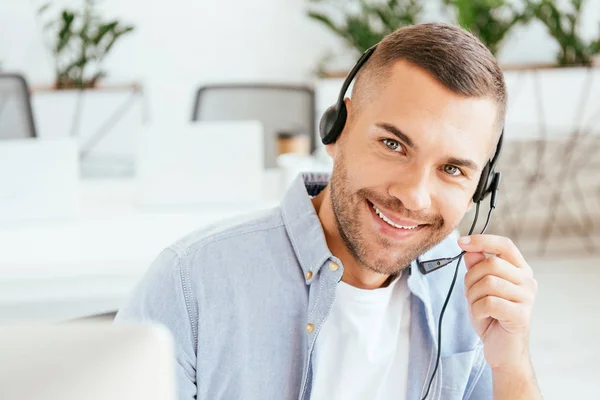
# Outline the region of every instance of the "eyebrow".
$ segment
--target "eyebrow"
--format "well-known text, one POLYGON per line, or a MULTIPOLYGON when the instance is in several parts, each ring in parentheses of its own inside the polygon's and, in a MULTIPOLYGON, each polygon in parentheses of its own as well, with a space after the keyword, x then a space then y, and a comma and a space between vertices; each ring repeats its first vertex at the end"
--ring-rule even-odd
POLYGON ((474 161, 467 159, 461 159, 453 157, 449 157, 446 161, 448 165, 449 164, 453 165, 457 167, 462 167, 476 171, 478 170, 478 166, 474 161))
POLYGON ((399 130, 398 128, 393 125, 386 123, 377 123, 376 126, 394 135, 412 149, 417 150, 418 148, 410 138, 399 130))
MULTIPOLYGON (((418 148, 410 138, 402 132, 395 126, 388 123, 377 123, 376 126, 394 135, 408 146, 414 150, 418 150, 418 148)), ((469 159, 462 159, 454 157, 449 157, 446 161, 447 164, 453 165, 457 167, 461 167, 477 171, 479 167, 475 162, 469 159)))

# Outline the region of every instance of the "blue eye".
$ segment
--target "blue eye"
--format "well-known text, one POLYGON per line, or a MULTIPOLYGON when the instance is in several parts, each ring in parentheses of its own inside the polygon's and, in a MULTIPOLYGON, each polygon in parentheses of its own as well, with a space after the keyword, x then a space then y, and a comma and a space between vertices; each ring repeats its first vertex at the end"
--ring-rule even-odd
POLYGON ((392 139, 383 139, 383 141, 382 141, 386 147, 390 150, 395 151, 401 150, 402 148, 401 144, 397 141, 392 139))
POLYGON ((445 165, 444 168, 444 172, 445 172, 450 175, 455 176, 457 176, 462 175, 462 171, 457 167, 452 165, 445 165))

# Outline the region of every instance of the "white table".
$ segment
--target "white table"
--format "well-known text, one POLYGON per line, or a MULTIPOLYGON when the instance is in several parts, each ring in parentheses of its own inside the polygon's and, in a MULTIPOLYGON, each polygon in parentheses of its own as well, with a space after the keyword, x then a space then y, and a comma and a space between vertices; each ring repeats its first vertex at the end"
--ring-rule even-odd
POLYGON ((129 180, 82 181, 80 186, 82 211, 78 218, 61 220, 32 221, 24 223, 0 226, 0 323, 28 320, 43 321, 61 320, 109 311, 119 307, 159 252, 167 246, 186 234, 221 220, 275 206, 279 203, 281 191, 274 192, 261 203, 234 207, 192 207, 185 209, 142 210, 135 206, 133 181, 129 180))

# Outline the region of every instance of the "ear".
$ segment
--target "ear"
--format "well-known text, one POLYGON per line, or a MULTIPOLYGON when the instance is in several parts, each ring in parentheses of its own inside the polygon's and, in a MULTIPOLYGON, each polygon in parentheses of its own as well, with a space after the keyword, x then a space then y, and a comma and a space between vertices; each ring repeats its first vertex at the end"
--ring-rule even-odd
POLYGON ((325 146, 326 151, 332 159, 335 159, 336 149, 341 143, 344 139, 344 135, 347 134, 347 129, 353 116, 353 104, 350 98, 346 97, 344 100, 345 108, 346 106, 347 116, 346 121, 343 129, 341 133, 335 142, 330 144, 326 145, 325 146))
POLYGON ((354 112, 355 111, 353 107, 355 105, 349 97, 346 97, 344 100, 345 105, 347 113, 346 125, 348 125, 348 122, 351 121, 355 117, 354 112))
POLYGON ((337 141, 341 141, 339 139, 343 139, 344 135, 348 135, 348 129, 352 126, 353 122, 353 120, 356 116, 355 113, 354 104, 350 98, 346 97, 344 100, 344 104, 346 112, 346 117, 343 129, 339 136, 337 141))

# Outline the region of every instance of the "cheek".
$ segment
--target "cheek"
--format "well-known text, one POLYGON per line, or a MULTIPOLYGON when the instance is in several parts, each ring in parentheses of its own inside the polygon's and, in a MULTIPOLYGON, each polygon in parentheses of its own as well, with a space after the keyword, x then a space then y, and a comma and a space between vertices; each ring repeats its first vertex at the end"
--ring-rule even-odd
POLYGON ((356 152, 349 154, 349 158, 346 163, 346 169, 348 180, 348 184, 356 189, 367 188, 373 188, 383 186, 395 176, 392 171, 393 169, 380 159, 364 152, 356 152))
POLYGON ((451 226, 456 226, 468 211, 470 203, 471 197, 466 195, 464 191, 458 191, 457 189, 456 193, 445 193, 445 195, 437 201, 439 211, 447 224, 451 226))

